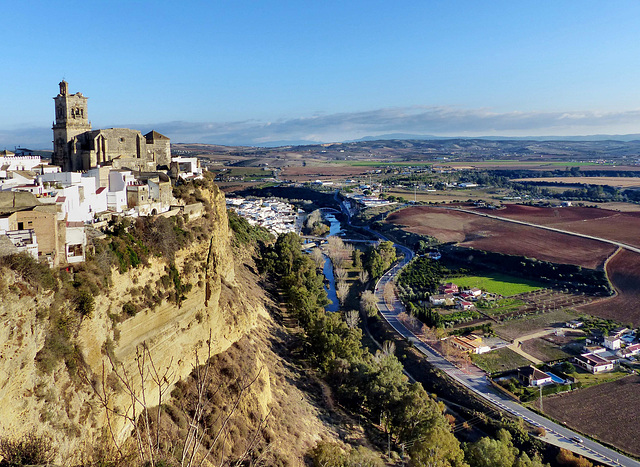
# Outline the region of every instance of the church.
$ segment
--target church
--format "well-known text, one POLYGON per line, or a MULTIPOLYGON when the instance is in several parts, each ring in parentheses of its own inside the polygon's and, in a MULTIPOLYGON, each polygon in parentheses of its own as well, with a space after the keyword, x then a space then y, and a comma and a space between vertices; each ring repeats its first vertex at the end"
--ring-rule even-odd
POLYGON ((64 172, 84 171, 101 166, 111 166, 115 169, 127 169, 146 172, 155 171, 158 166, 169 167, 171 160, 170 139, 154 130, 144 135, 138 130, 119 128, 92 130, 87 111, 87 98, 80 93, 69 94, 67 81, 59 82, 60 93, 54 98, 55 104, 55 121, 53 125, 53 164, 60 166, 64 172))

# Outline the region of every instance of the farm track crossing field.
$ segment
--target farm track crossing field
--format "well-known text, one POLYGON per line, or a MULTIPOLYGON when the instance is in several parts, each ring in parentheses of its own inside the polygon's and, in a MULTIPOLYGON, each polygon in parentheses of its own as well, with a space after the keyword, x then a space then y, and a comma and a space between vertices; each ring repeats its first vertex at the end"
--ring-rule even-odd
POLYGON ((556 228, 569 231, 626 243, 630 245, 640 247, 640 212, 620 212, 608 209, 577 207, 549 208, 511 204, 502 209, 496 210, 476 209, 480 212, 485 212, 493 215, 556 228))
POLYGON ((501 295, 505 297, 538 290, 544 287, 543 285, 535 282, 510 276, 503 274, 496 273, 482 276, 467 276, 452 278, 447 280, 456 283, 460 288, 465 289, 476 287, 480 289, 484 292, 488 292, 501 295))
MULTIPOLYGON (((410 232, 432 236, 443 242, 458 242, 462 246, 507 254, 524 256, 557 263, 571 264, 593 269, 603 266, 604 262, 615 250, 614 246, 606 243, 498 220, 479 216, 473 214, 432 207, 420 206, 405 208, 389 215, 386 222, 403 226, 410 232)), ((503 210, 491 211, 495 215, 500 215, 503 210)))
POLYGON ((584 389, 545 398, 543 402, 544 412, 557 420, 564 422, 570 427, 610 444, 637 456, 640 455, 640 438, 638 434, 638 421, 640 417, 640 376, 633 375, 625 377, 613 382, 601 384, 584 389))
POLYGON ((640 325, 640 290, 640 254, 626 250, 621 250, 607 263, 606 270, 609 278, 617 292, 616 296, 596 301, 578 308, 582 312, 604 318, 612 319, 625 324, 631 323, 635 326, 640 325))

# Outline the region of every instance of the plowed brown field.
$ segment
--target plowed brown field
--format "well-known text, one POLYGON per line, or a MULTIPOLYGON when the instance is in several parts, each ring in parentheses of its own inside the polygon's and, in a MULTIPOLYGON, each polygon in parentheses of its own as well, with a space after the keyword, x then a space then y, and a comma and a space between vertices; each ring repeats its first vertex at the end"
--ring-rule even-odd
POLYGON ((640 309, 638 305, 640 298, 640 254, 625 250, 620 250, 606 265, 607 274, 618 294, 613 297, 601 300, 579 307, 578 310, 585 313, 605 318, 612 319, 625 324, 631 323, 635 326, 640 325, 640 309))
POLYGON ((626 243, 630 245, 640 247, 640 212, 621 212, 605 209, 577 207, 547 208, 512 204, 503 209, 490 211, 483 209, 477 210, 493 215, 552 227, 560 229, 626 243))
POLYGON ((564 422, 571 427, 617 447, 634 455, 640 455, 640 438, 637 433, 638 413, 635 408, 640 407, 640 376, 628 376, 614 382, 601 384, 585 389, 546 398, 543 400, 544 412, 556 419, 564 422))
MULTIPOLYGON (((405 226, 407 231, 432 236, 443 242, 457 242, 461 245, 489 251, 530 257, 557 263, 572 264, 590 268, 596 268, 602 266, 607 257, 615 251, 615 247, 606 243, 498 220, 467 213, 439 208, 421 206, 406 208, 388 216, 387 222, 405 226)), ((500 216, 503 210, 491 212, 500 216)))

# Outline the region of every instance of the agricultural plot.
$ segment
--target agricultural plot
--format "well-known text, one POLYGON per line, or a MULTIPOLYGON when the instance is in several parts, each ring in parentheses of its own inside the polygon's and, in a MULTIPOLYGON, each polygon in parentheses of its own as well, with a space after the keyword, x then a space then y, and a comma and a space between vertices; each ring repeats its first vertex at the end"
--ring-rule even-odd
MULTIPOLYGON (((462 246, 506 254, 523 256, 556 263, 570 264, 593 269, 603 266, 604 262, 615 250, 615 246, 594 240, 548 231, 537 228, 479 216, 473 214, 441 208, 417 206, 400 210, 389 215, 386 222, 402 226, 407 230, 414 233, 432 236, 443 242, 457 242, 462 246)), ((503 210, 491 212, 500 216, 503 210)))
POLYGON ((500 210, 488 211, 484 209, 478 209, 479 211, 502 217, 549 226, 560 229, 626 243, 630 245, 640 247, 640 212, 621 212, 607 209, 578 207, 548 208, 533 206, 528 206, 511 204, 500 210))
POLYGON ((566 310, 559 310, 539 314, 529 315, 516 319, 506 321, 498 325, 494 326, 494 330, 497 335, 505 340, 512 341, 517 338, 526 335, 552 327, 562 328, 565 322, 576 318, 576 313, 566 310))
POLYGON ((640 178, 634 177, 544 177, 542 178, 534 178, 512 179, 515 182, 526 182, 572 184, 583 184, 609 186, 624 188, 631 188, 640 187, 640 178))
POLYGON ((584 389, 545 398, 543 402, 544 412, 553 418, 565 423, 570 427, 635 455, 640 455, 640 439, 637 433, 637 422, 640 416, 638 409, 640 405, 640 376, 633 375, 625 377, 613 382, 601 384, 584 389))
POLYGON ((617 293, 614 297, 603 299, 580 307, 579 311, 592 315, 626 324, 640 325, 640 309, 638 305, 640 298, 640 262, 640 254, 625 250, 620 250, 607 264, 606 268, 607 274, 617 293))
POLYGON ((522 350, 528 354, 544 362, 548 362, 562 360, 571 357, 570 353, 565 352, 561 347, 543 338, 534 338, 523 342, 521 346, 522 350))
POLYGON ((538 290, 544 287, 542 284, 498 273, 494 273, 481 276, 465 276, 449 279, 463 289, 467 289, 475 287, 487 292, 500 295, 504 297, 508 297, 514 295, 538 290))
POLYGON ((482 354, 471 356, 473 363, 489 373, 495 373, 512 370, 516 369, 520 367, 529 365, 531 363, 527 359, 517 353, 506 347, 504 347, 494 351, 482 354))
POLYGON ((291 166, 283 168, 280 176, 282 179, 291 180, 298 182, 309 181, 313 181, 317 179, 325 180, 332 179, 349 178, 359 176, 369 175, 373 170, 369 167, 358 167, 346 165, 326 164, 320 164, 322 165, 298 167, 291 166))

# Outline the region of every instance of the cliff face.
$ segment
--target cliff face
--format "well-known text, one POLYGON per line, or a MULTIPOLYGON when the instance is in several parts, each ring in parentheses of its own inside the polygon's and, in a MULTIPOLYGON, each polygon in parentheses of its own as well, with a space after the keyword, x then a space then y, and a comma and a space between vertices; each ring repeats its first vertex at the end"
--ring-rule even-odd
MULTIPOLYGON (((53 292, 37 292, 13 274, 6 277, 0 307, 0 435, 18 436, 35 428, 52 436, 59 449, 59 459, 69 459, 100 436, 104 436, 108 420, 101 400, 107 400, 109 407, 122 413, 131 409, 130 396, 115 384, 107 353, 131 377, 136 394, 141 395, 141 379, 138 374, 136 356, 143 343, 148 346, 154 365, 160 369, 169 368, 172 383, 187 376, 193 370, 195 350, 201 357, 206 356, 207 342, 211 332, 211 354, 217 354, 224 351, 255 328, 261 316, 267 318, 262 302, 236 277, 224 197, 219 191, 205 192, 210 199, 213 208, 210 216, 213 232, 209 240, 193 242, 189 247, 177 253, 175 263, 183 281, 194 285, 178 307, 175 302, 164 301, 153 310, 147 309, 120 322, 113 316, 122 314, 123 304, 136 300, 141 288, 148 284, 155 290, 161 277, 166 274, 167 262, 162 258, 153 258, 148 267, 133 268, 124 275, 112 270, 113 286, 95 298, 95 308, 92 314, 82 320, 71 340, 82 357, 74 374, 61 363, 50 373, 42 373, 36 365, 36 354, 44 346, 47 327, 47 312, 54 298, 53 292)), ((117 438, 122 441, 131 431, 122 418, 111 416, 110 420, 117 438)), ((270 399, 269 375, 267 370, 261 377, 263 385, 262 405, 265 411, 270 399)))

